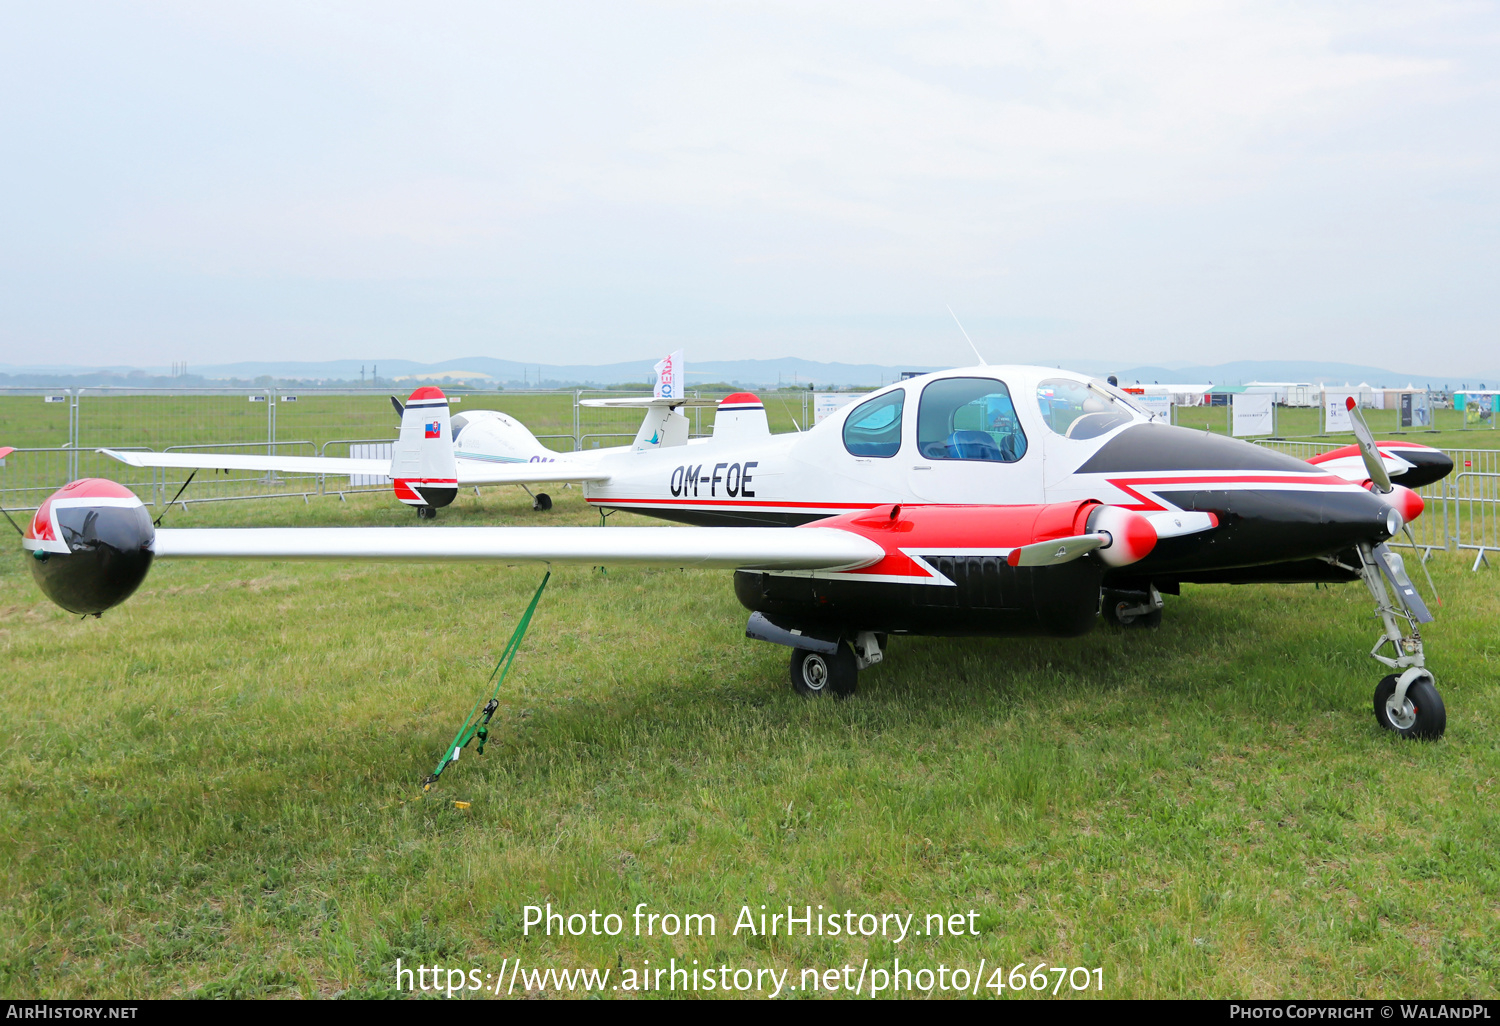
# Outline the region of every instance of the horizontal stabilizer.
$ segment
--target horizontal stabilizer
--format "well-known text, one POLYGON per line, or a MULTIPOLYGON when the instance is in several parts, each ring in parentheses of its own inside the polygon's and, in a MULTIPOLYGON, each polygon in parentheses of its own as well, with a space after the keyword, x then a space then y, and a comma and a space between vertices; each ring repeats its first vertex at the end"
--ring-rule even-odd
POLYGON ((664 407, 671 408, 694 407, 717 407, 719 401, 711 398, 664 398, 642 397, 621 397, 619 398, 581 399, 579 405, 590 407, 621 408, 639 408, 664 407))
POLYGON ((827 528, 752 528, 448 527, 408 528, 290 528, 160 529, 155 532, 155 558, 246 558, 294 560, 473 561, 569 563, 588 565, 614 563, 677 567, 783 570, 829 570, 857 568, 873 564, 886 556, 880 544, 851 532, 827 528))
POLYGON ((457 462, 458 484, 463 485, 552 483, 557 482, 602 482, 610 479, 610 473, 581 465, 560 460, 546 462, 495 464, 459 458, 457 462))

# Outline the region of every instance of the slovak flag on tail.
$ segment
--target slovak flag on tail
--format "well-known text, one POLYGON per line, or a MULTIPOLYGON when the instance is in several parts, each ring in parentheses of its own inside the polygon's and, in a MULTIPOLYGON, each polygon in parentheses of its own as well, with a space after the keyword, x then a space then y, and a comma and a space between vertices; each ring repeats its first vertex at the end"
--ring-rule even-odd
POLYGON ((457 469, 454 448, 450 434, 450 412, 447 398, 439 388, 425 385, 413 392, 404 407, 400 434, 393 446, 391 471, 396 497, 404 503, 417 507, 421 516, 430 517, 435 510, 452 502, 457 493, 457 469))

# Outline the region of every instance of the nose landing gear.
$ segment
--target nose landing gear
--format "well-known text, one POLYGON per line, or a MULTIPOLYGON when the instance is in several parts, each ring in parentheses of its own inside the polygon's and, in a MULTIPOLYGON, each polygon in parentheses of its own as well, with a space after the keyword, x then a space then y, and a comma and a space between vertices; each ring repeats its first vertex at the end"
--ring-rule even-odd
POLYGON ((1385 544, 1360 543, 1361 575, 1376 604, 1376 613, 1382 620, 1385 629, 1370 653, 1372 658, 1397 672, 1382 678, 1374 693, 1374 714, 1379 725, 1405 738, 1434 740, 1442 736, 1446 728, 1446 711, 1432 674, 1426 668, 1419 625, 1433 619, 1405 572, 1402 559, 1385 544), (1382 652, 1388 647, 1392 654, 1382 652))
POLYGON ((1163 599, 1153 582, 1146 591, 1105 589, 1102 593, 1101 612, 1105 620, 1113 626, 1123 628, 1158 628, 1162 620, 1163 599))

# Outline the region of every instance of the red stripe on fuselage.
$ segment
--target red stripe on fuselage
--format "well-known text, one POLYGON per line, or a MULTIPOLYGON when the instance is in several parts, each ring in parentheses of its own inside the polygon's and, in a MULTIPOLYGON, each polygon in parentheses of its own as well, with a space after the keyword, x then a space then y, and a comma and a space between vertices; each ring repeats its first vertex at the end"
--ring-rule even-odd
POLYGON ((707 508, 734 507, 741 508, 752 507, 770 510, 795 508, 802 509, 824 509, 848 511, 862 511, 890 503, 860 503, 784 502, 754 499, 744 500, 727 499, 643 498, 588 498, 588 503, 615 505, 632 504, 655 505, 692 506, 707 508))
POLYGON ((1180 485, 1223 484, 1262 484, 1267 485, 1286 484, 1311 485, 1342 489, 1349 486, 1350 482, 1327 473, 1313 473, 1293 475, 1259 476, 1248 475, 1222 476, 1148 477, 1107 478, 1108 483, 1138 500, 1136 503, 1113 503, 1127 509, 1159 511, 1168 508, 1143 495, 1131 486, 1153 486, 1151 490, 1164 490, 1165 486, 1180 485))

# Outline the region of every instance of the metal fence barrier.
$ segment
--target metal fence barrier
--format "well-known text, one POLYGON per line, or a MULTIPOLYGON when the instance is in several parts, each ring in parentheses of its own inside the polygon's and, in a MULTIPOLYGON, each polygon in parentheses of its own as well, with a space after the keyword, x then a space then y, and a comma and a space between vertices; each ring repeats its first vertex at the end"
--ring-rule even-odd
MULTIPOLYGON (((291 388, 180 389, 114 387, 74 389, 0 388, 0 444, 16 447, 0 474, 0 507, 13 511, 33 510, 58 487, 81 477, 106 477, 130 487, 149 505, 170 501, 188 479, 188 471, 132 468, 94 450, 195 451, 351 455, 351 447, 388 446, 400 430, 387 390, 291 388)), ((500 410, 522 421, 545 447, 560 453, 631 441, 640 425, 640 409, 582 406, 584 398, 650 395, 642 392, 573 389, 565 391, 455 391, 449 396, 455 414, 478 409, 500 410)), ((199 471, 179 501, 186 502, 375 491, 390 487, 388 481, 309 474, 199 471)), ((806 426, 809 395, 802 391, 767 404, 773 432, 806 426)), ((712 431, 714 409, 696 408, 690 412, 690 433, 696 438, 712 431)))
MULTIPOLYGON (((400 427, 386 391, 273 388, 240 389, 0 388, 0 444, 16 446, 0 473, 0 506, 14 513, 33 510, 58 487, 81 477, 106 477, 125 485, 153 507, 171 501, 189 478, 185 471, 130 467, 94 451, 100 448, 143 451, 214 451, 314 454, 326 456, 374 455, 393 441, 400 427)), ((1475 552, 1474 568, 1489 564, 1488 553, 1500 551, 1500 449, 1449 449, 1456 471, 1443 481, 1419 489, 1427 510, 1410 526, 1415 546, 1426 558, 1433 551, 1475 552)), ((582 405, 585 399, 649 394, 576 389, 565 391, 462 392, 451 395, 455 414, 478 409, 498 409, 522 421, 550 450, 568 452, 630 442, 640 425, 640 409, 582 405)), ((200 502, 382 491, 390 487, 386 480, 286 473, 199 471, 179 502, 200 502)), ((774 432, 809 428, 809 392, 766 392, 766 411, 774 432)), ((1336 441, 1261 439, 1257 443, 1304 460, 1340 446, 1336 441)), ((690 436, 711 435, 715 410, 699 407, 690 410, 690 436)), ((1411 546, 1413 540, 1402 536, 1394 543, 1411 546)))
MULTIPOLYGON (((1444 479, 1416 489, 1425 504, 1423 515, 1410 525, 1416 549, 1422 552, 1424 561, 1434 551, 1475 552, 1474 569, 1489 565, 1487 552, 1500 552, 1500 449, 1443 449, 1454 462, 1455 471, 1444 479)), ((1343 446, 1337 444, 1280 440, 1258 440, 1260 444, 1303 460, 1343 446)), ((1403 534, 1391 544, 1411 547, 1414 543, 1403 534)))

